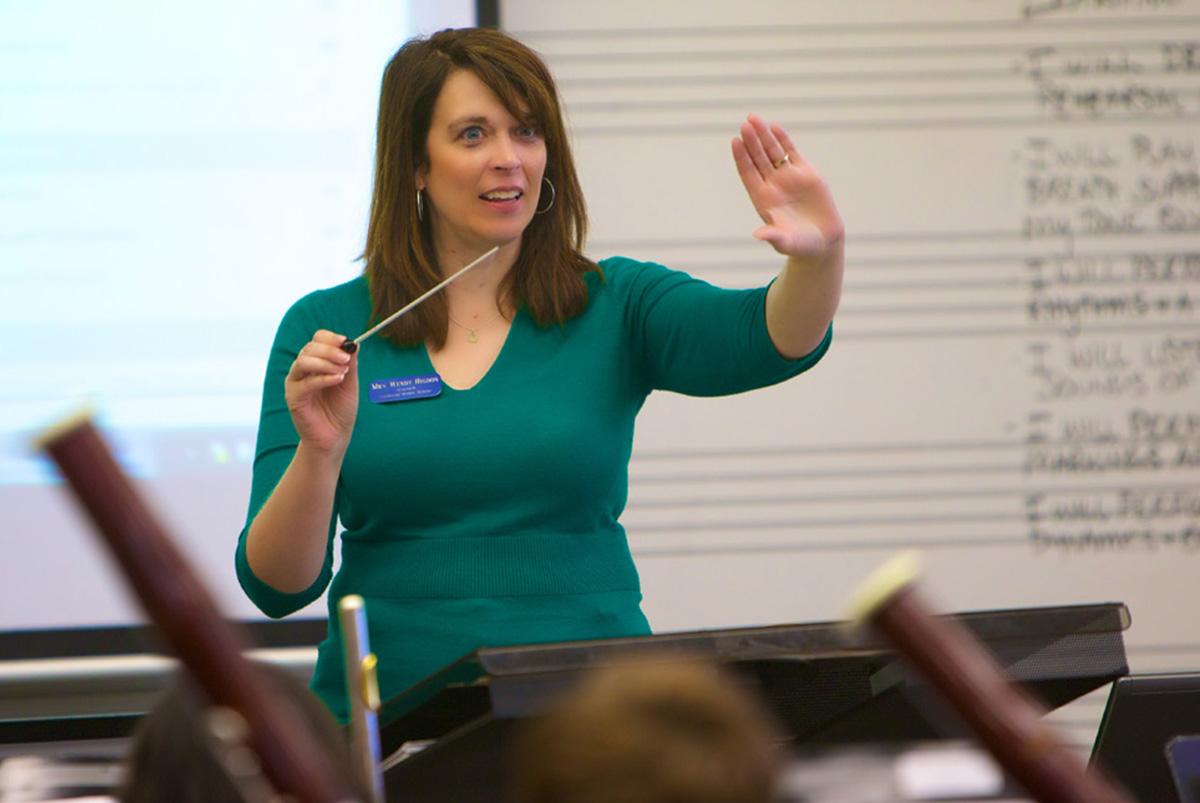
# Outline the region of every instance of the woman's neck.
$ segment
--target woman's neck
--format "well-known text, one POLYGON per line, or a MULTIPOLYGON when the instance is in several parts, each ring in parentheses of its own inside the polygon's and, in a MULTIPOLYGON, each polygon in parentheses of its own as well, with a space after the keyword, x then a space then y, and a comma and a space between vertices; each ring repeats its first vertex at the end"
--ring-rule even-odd
MULTIPOLYGON (((518 240, 501 246, 496 254, 468 272, 446 288, 445 292, 452 309, 464 305, 475 310, 490 303, 500 304, 502 285, 515 263, 520 247, 518 240)), ((478 251, 469 251, 466 247, 437 249, 438 261, 443 276, 450 276, 488 249, 481 245, 478 251)))

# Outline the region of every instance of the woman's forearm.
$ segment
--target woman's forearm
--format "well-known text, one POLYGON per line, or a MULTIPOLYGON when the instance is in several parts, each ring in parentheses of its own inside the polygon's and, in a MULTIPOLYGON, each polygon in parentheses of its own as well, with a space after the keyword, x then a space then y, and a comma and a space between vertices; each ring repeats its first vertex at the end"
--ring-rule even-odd
POLYGON ((302 440, 285 473, 251 524, 246 537, 246 556, 249 566, 258 578, 280 592, 297 593, 308 588, 317 580, 324 562, 338 476, 344 451, 330 452, 307 447, 302 440))
POLYGON ((780 275, 768 290, 766 302, 766 321, 769 335, 780 354, 789 359, 797 359, 808 354, 821 343, 840 301, 843 272, 843 244, 838 242, 824 259, 789 257, 780 275))

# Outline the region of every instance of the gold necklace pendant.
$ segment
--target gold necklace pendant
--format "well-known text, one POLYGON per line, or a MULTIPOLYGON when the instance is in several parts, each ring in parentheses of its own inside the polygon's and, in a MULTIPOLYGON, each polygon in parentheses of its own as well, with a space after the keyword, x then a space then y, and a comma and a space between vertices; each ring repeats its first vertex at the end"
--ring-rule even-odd
MULTIPOLYGON (((474 344, 479 342, 478 329, 463 324, 447 313, 451 323, 463 330, 467 333, 467 342, 474 344)), ((502 313, 498 313, 492 318, 484 324, 489 324, 502 317, 502 313)))

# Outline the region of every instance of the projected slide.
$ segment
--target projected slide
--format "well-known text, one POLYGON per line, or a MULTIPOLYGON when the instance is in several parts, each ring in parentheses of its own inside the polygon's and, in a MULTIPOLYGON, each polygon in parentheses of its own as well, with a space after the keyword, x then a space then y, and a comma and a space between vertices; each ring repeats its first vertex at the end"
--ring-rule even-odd
POLYGON ((275 327, 289 304, 310 290, 345 281, 359 272, 371 181, 375 115, 382 68, 395 49, 414 32, 474 23, 473 3, 444 3, 421 8, 393 0, 159 3, 110 0, 101 4, 44 0, 0 5, 0 351, 7 376, 0 386, 0 504, 16 515, 0 580, 0 629, 125 623, 134 619, 84 524, 72 513, 48 463, 28 451, 29 434, 67 412, 89 404, 127 465, 237 615, 255 615, 232 581, 232 548, 244 514, 263 371, 275 327))

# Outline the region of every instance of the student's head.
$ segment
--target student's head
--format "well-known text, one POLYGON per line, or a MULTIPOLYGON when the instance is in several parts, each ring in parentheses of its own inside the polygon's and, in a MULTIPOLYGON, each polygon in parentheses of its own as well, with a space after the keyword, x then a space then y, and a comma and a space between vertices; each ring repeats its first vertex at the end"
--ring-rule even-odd
POLYGON ((598 670, 585 678, 581 685, 519 734, 515 775, 517 800, 521 803, 765 803, 772 799, 779 759, 777 730, 756 698, 729 676, 706 664, 641 662, 598 670))
MULTIPOLYGON (((571 154, 554 80, 540 57, 521 42, 492 29, 452 29, 408 41, 394 56, 384 71, 377 124, 375 179, 364 259, 376 318, 381 318, 441 280, 443 273, 458 268, 497 244, 518 255, 506 288, 513 303, 525 303, 539 323, 558 322, 578 312, 587 298, 580 273, 592 267, 580 254, 586 230, 586 210, 571 154)), ((387 330, 397 342, 443 341, 446 323, 445 301, 435 297, 387 330)))
MULTIPOLYGON (((117 799, 123 803, 244 803, 244 799, 214 752, 215 740, 209 729, 208 716, 211 709, 198 687, 185 673, 179 673, 135 730, 126 765, 126 775, 117 799)), ((267 664, 255 664, 256 671, 261 671, 272 690, 293 707, 314 735, 316 744, 328 754, 335 769, 342 772, 362 800, 368 799, 364 787, 365 782, 355 775, 349 746, 340 728, 324 706, 301 682, 283 669, 267 664)))

